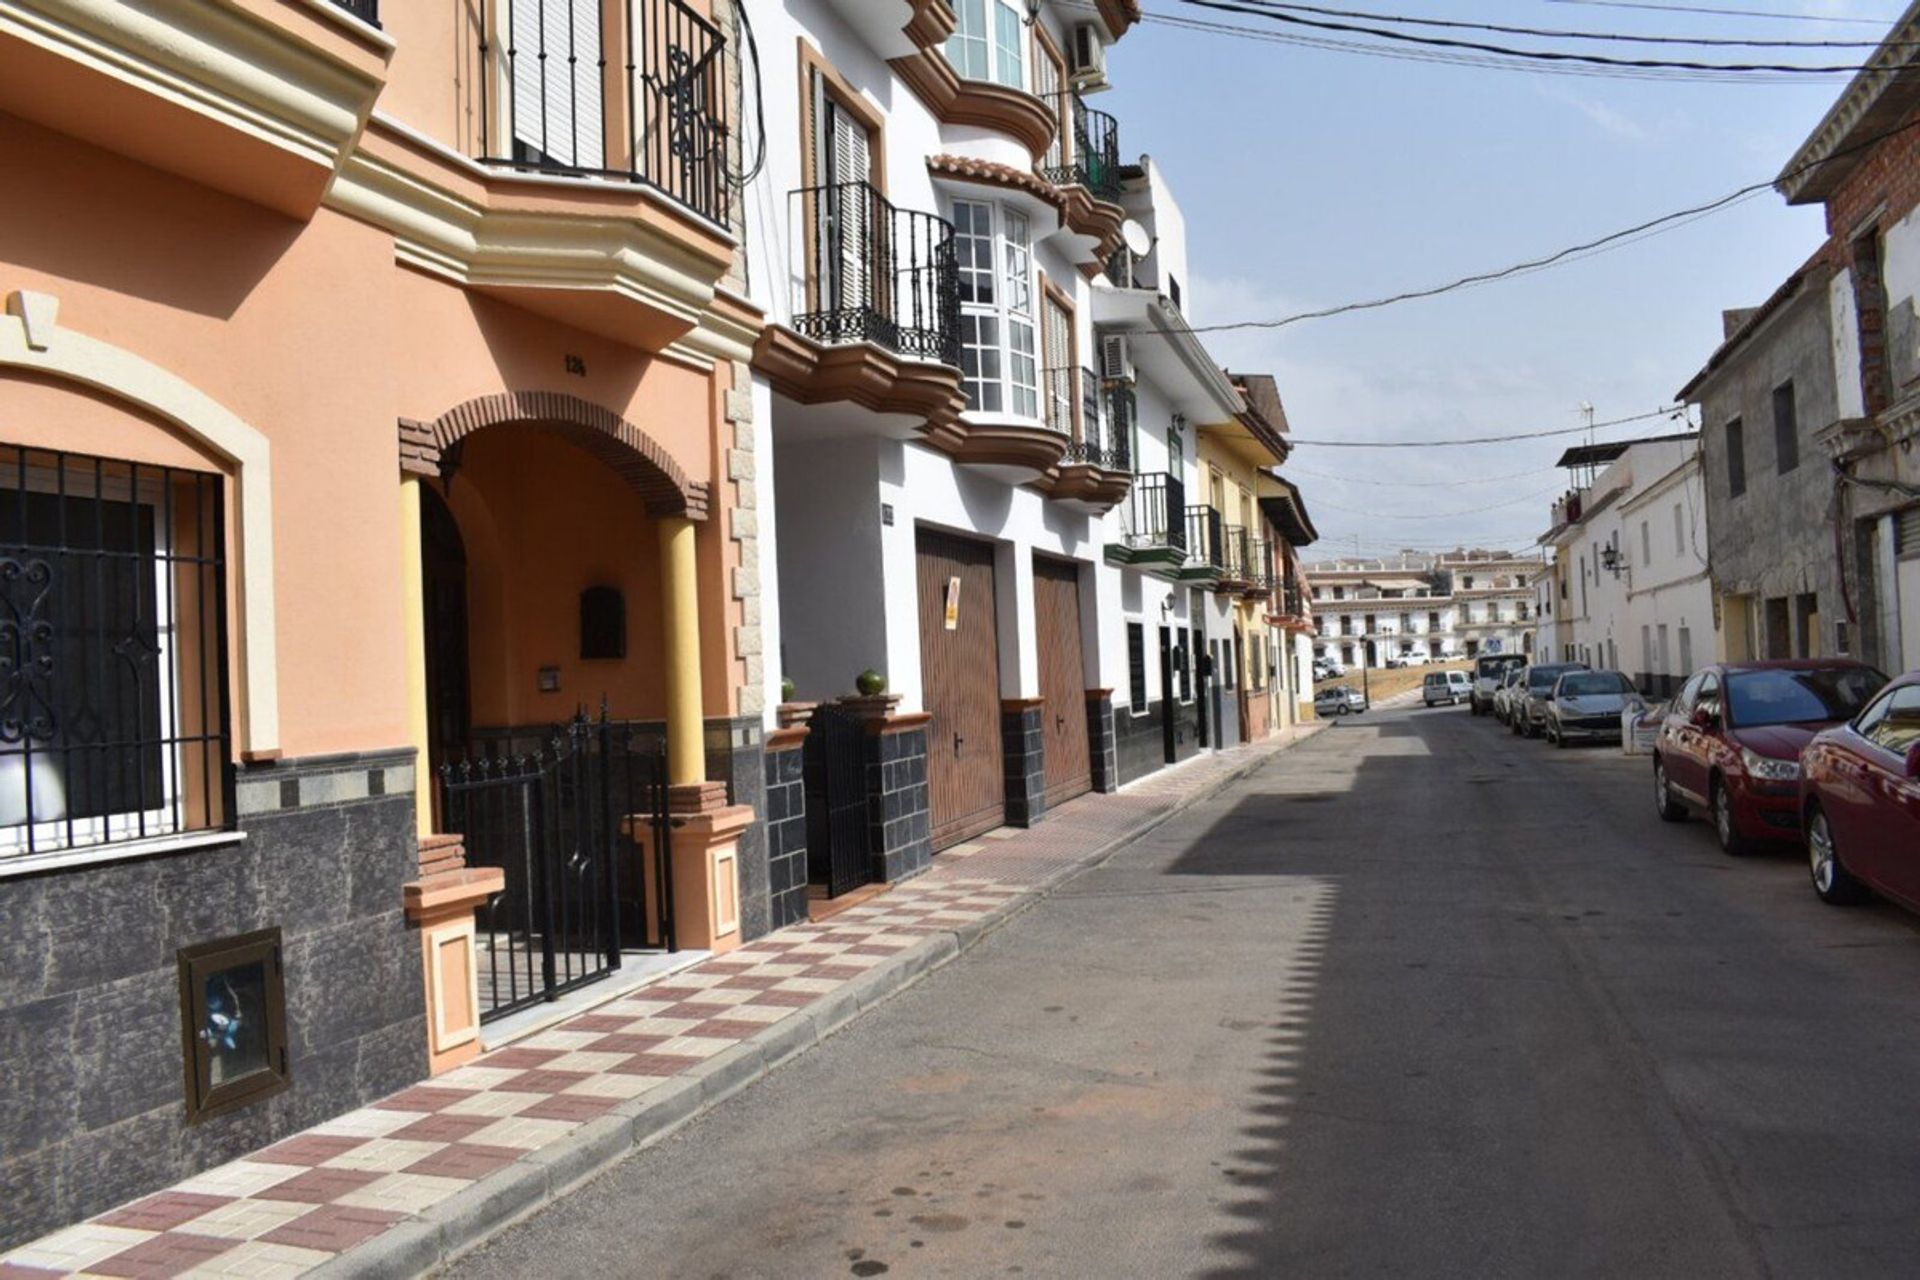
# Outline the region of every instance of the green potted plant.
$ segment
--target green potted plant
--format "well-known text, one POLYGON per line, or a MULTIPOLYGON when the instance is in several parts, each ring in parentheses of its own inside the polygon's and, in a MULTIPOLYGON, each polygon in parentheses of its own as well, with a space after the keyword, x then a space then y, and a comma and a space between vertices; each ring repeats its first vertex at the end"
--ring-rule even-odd
POLYGON ((795 700, 796 688, 794 680, 789 676, 783 676, 780 682, 780 694, 782 702, 790 703, 795 700))
POLYGON ((856 677, 856 689, 863 697, 877 697, 883 695, 887 688, 887 680, 885 676, 869 667, 856 677))

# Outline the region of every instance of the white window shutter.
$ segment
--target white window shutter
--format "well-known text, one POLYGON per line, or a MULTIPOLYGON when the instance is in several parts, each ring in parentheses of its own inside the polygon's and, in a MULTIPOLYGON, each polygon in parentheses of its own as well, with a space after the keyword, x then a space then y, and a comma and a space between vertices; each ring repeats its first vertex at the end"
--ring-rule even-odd
POLYGON ((535 155, 557 165, 595 170, 606 167, 604 132, 599 5, 594 0, 509 0, 513 138, 535 155))

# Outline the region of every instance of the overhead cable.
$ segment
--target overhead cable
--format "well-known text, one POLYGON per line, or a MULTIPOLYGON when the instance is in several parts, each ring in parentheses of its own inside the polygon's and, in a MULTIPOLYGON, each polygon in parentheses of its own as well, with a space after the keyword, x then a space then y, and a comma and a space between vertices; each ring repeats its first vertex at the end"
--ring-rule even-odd
POLYGON ((1335 8, 1273 0, 1252 0, 1263 8, 1328 16, 1388 22, 1400 25, 1479 31, 1543 38, 1600 42, 1715 47, 1848 49, 1913 48, 1913 42, 1886 42, 1868 39, 1850 40, 1821 40, 1749 37, 1703 37, 1541 28, 1335 8))

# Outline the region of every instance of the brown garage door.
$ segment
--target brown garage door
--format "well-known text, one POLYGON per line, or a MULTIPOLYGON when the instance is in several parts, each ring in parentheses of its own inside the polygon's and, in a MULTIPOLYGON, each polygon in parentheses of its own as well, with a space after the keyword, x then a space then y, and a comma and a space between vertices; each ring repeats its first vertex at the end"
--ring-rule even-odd
POLYGON ((1052 806, 1090 790, 1090 755, 1086 709, 1078 573, 1075 564, 1036 556, 1034 563, 1034 596, 1040 688, 1044 704, 1044 779, 1046 804, 1052 806))
POLYGON ((925 709, 933 717, 928 727, 928 771, 932 847, 937 850, 999 825, 1004 821, 1004 789, 993 555, 990 545, 922 530, 917 539, 922 675, 925 709))

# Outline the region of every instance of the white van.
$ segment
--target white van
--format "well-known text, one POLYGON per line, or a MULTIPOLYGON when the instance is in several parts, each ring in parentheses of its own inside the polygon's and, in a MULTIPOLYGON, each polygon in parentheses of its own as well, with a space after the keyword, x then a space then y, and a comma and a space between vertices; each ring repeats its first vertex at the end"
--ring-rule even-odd
POLYGON ((1466 672, 1455 670, 1429 673, 1424 677, 1422 691, 1424 704, 1428 707, 1444 704, 1455 705, 1471 698, 1473 691, 1472 682, 1466 672))

